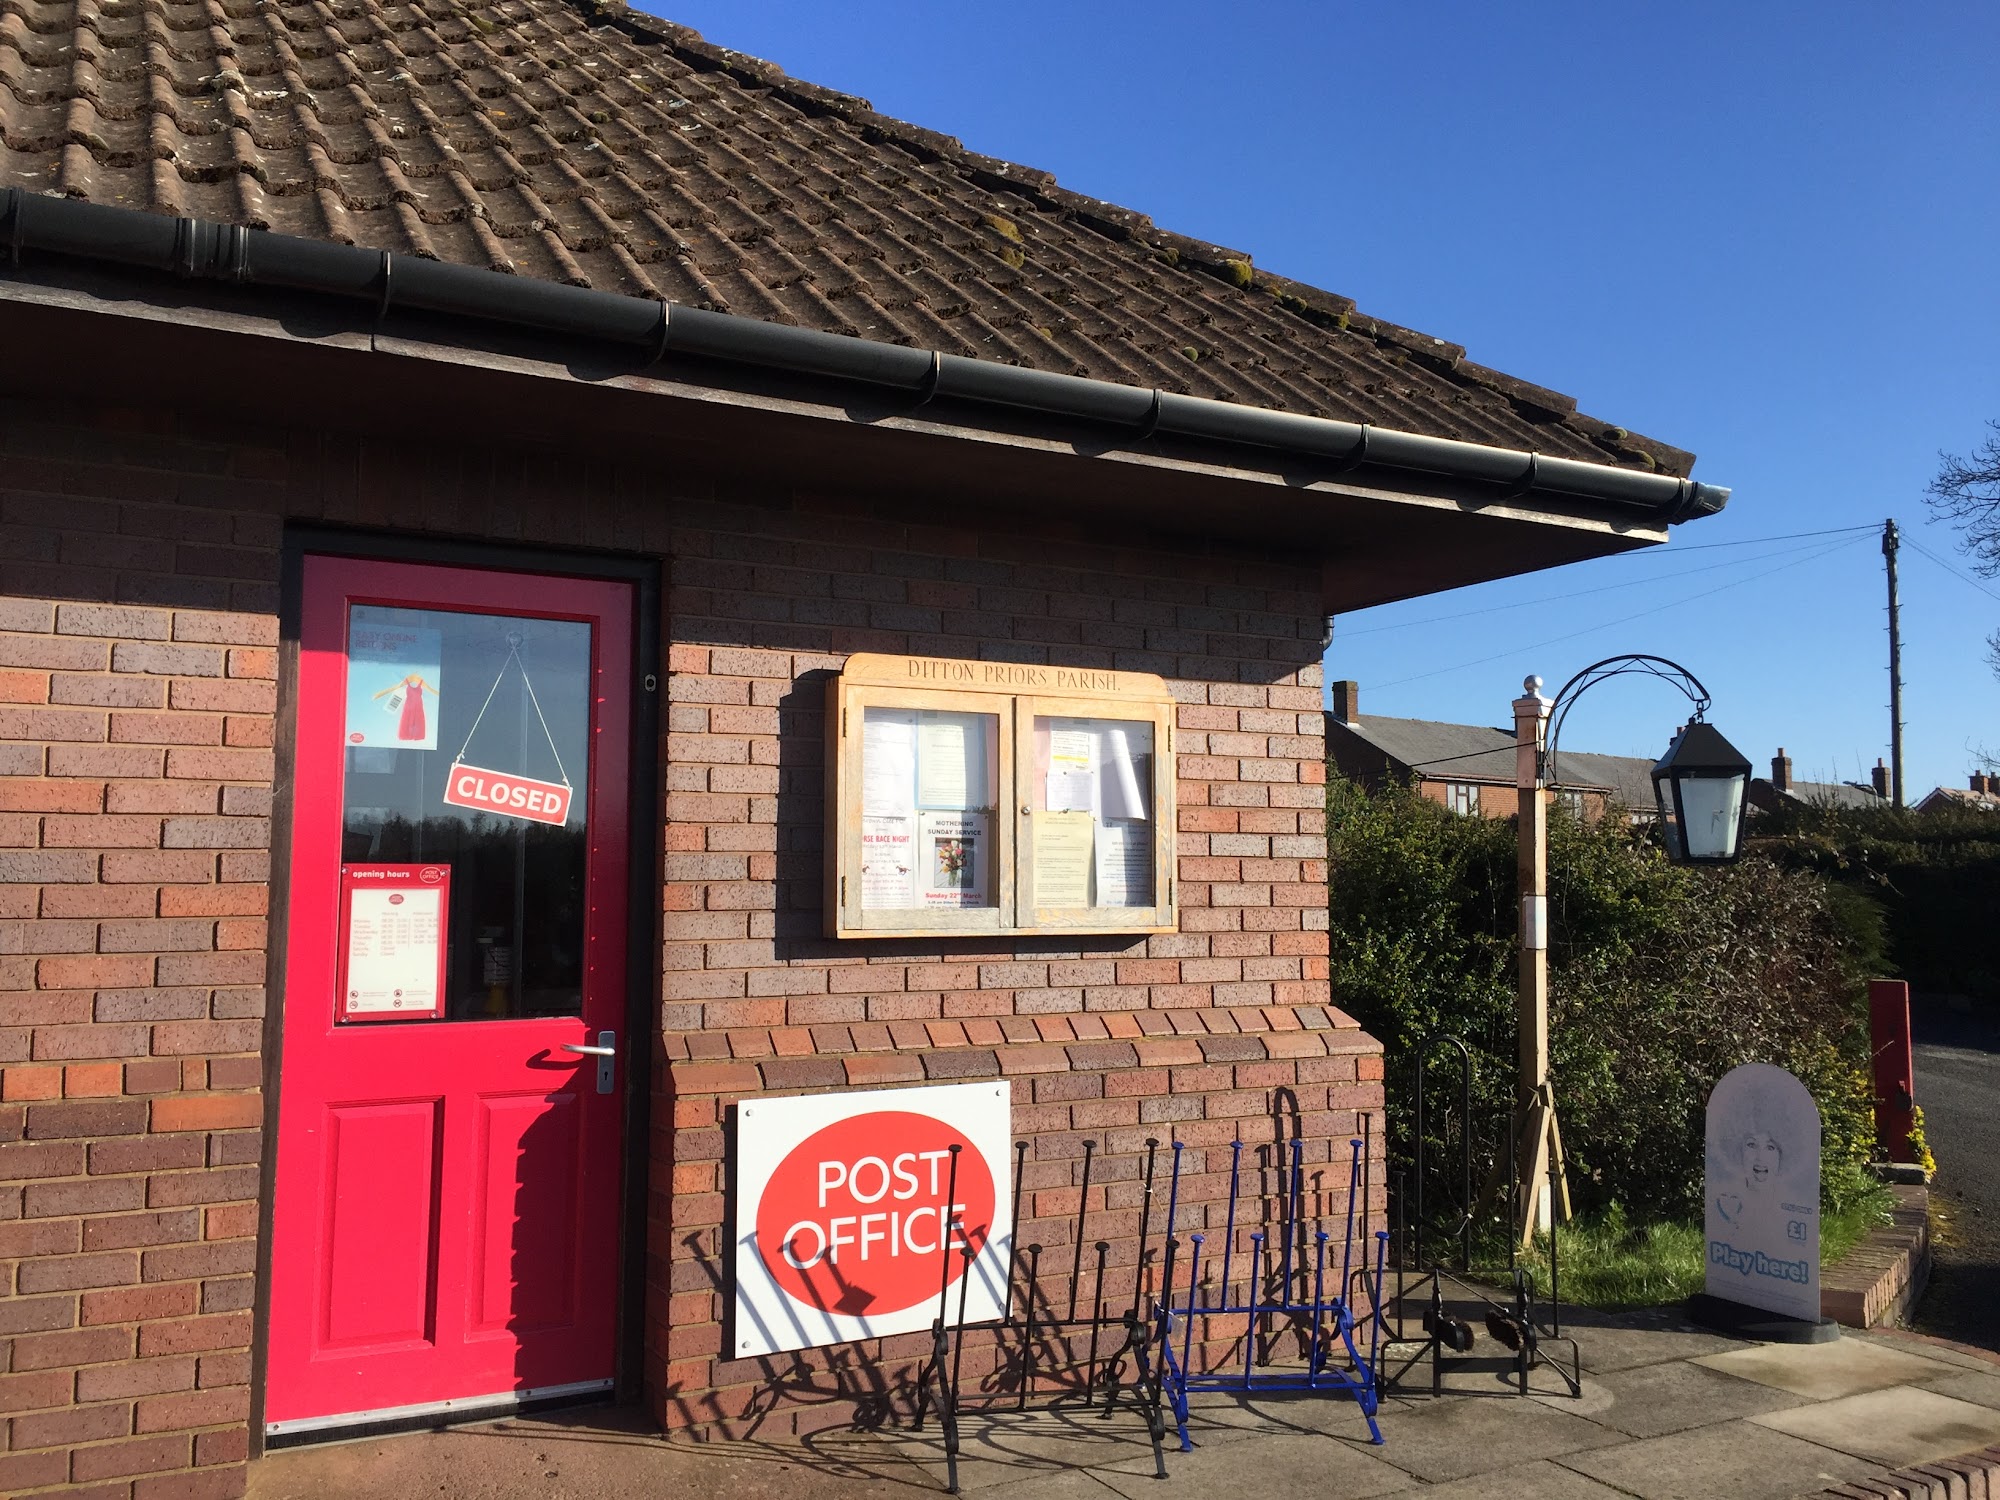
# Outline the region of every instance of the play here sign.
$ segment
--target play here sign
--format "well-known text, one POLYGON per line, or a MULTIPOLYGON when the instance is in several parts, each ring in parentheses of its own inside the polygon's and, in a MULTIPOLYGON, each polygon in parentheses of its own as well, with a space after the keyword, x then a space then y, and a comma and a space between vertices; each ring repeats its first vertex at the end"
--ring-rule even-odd
POLYGON ((1004 1311, 1012 1206, 1008 1165, 1011 1137, 1010 1085, 989 1083, 748 1100, 738 1107, 736 1180, 737 1226, 732 1354, 740 1358, 926 1329, 937 1314, 940 1286, 946 1285, 950 1316, 956 1318, 963 1277, 967 1320, 997 1317, 1004 1311))

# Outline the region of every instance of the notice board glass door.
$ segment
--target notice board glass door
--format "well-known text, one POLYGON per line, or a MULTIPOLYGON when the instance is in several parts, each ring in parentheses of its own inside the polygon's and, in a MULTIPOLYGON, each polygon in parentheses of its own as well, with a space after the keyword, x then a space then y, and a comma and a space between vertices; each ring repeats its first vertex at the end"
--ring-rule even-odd
POLYGON ((266 1410, 266 1431, 282 1436, 495 1401, 609 1388, 614 1371, 623 1150, 633 589, 625 583, 315 556, 303 568, 266 1410))

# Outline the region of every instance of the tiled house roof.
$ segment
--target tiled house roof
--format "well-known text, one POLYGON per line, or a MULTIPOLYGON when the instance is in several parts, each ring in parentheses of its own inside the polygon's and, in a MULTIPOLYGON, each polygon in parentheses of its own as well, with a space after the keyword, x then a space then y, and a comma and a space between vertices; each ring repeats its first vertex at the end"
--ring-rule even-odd
POLYGON ((1682 477, 1693 455, 1577 413, 1572 399, 1471 363, 1458 346, 1359 314, 1349 300, 1258 271, 1248 254, 1166 233, 1143 215, 1064 191, 1045 173, 968 152, 954 139, 876 114, 866 101, 818 87, 608 0, 519 0, 477 6, 437 0, 0 0, 0 185, 364 246, 1057 372, 1682 477))

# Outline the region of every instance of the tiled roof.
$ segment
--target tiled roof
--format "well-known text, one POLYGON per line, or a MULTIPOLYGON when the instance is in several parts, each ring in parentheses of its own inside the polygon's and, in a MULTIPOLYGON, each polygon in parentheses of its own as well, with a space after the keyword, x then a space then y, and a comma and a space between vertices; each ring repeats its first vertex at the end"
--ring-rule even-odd
POLYGON ((971 153, 950 137, 877 115, 866 101, 818 87, 608 0, 406 0, 0 0, 0 185, 343 242, 1022 366, 1684 477, 1693 455, 1577 413, 1572 399, 1474 364, 1458 346, 1362 315, 1348 299, 1264 273, 1245 253, 1163 232, 1145 216, 1063 190, 1046 173, 971 153))
MULTIPOLYGON (((1510 729, 1366 715, 1347 723, 1328 716, 1330 738, 1340 730, 1374 747, 1397 768, 1418 770, 1429 780, 1514 784, 1516 744, 1510 729)), ((1561 750, 1554 765, 1556 787, 1606 792, 1629 811, 1646 814, 1656 807, 1650 776, 1653 760, 1561 750)))
POLYGON ((1794 780, 1779 795, 1816 807, 1857 809, 1882 807, 1885 800, 1870 787, 1848 782, 1836 783, 1807 782, 1794 780))
POLYGON ((1347 723, 1328 715, 1329 736, 1341 729, 1374 748, 1401 770, 1420 769, 1428 779, 1495 781, 1513 785, 1515 774, 1515 743, 1512 731, 1489 727, 1369 715, 1347 723))

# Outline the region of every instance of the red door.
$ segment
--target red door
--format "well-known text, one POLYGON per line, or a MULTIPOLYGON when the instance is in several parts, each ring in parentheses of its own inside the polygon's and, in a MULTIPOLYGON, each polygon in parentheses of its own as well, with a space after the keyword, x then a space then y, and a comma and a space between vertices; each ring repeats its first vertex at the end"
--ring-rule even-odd
POLYGON ((627 826, 633 603, 626 583, 311 556, 304 563, 266 1409, 267 1431, 279 1434, 610 1386, 614 1367, 626 1008, 627 826))

